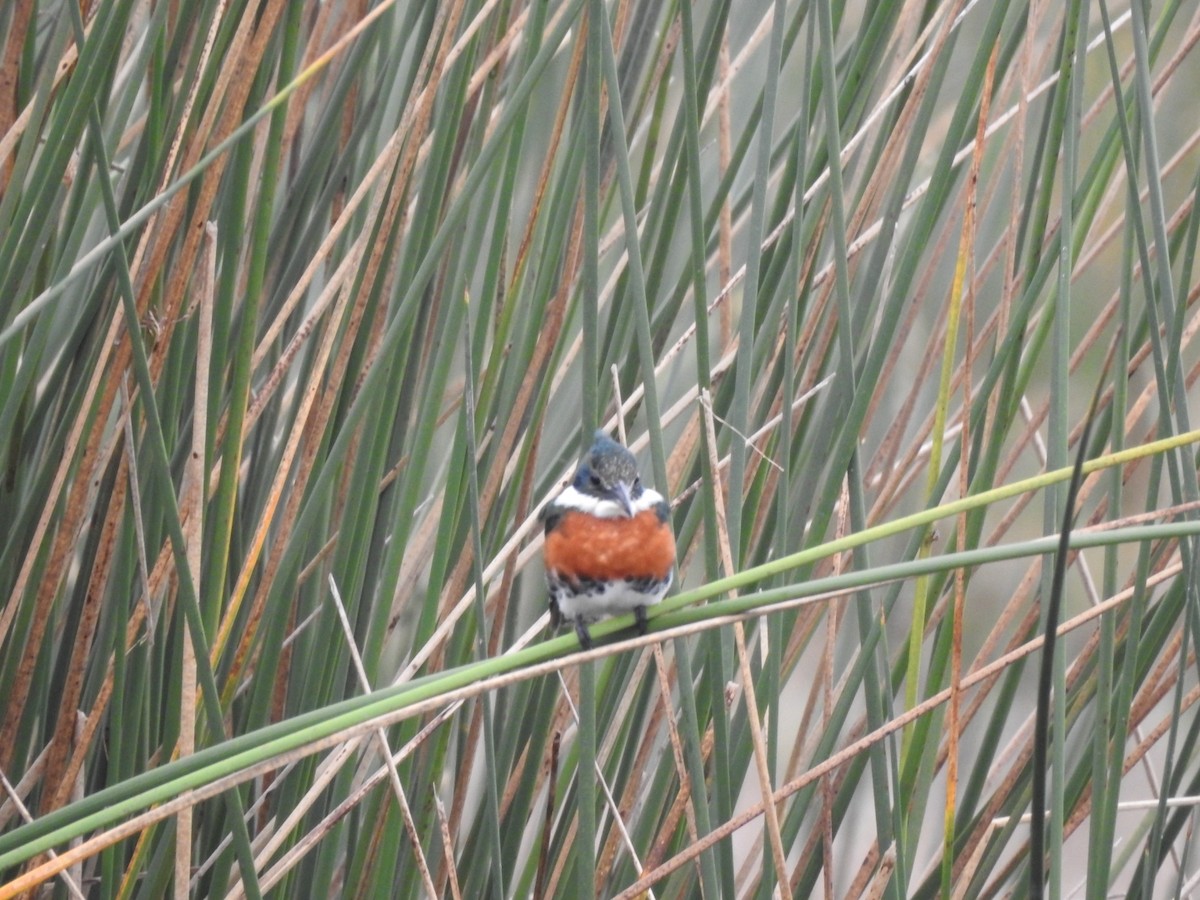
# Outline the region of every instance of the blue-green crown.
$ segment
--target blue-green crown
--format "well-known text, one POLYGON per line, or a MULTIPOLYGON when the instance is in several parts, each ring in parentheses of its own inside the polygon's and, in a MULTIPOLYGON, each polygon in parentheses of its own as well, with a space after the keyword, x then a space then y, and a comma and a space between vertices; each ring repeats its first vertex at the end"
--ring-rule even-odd
POLYGON ((634 499, 642 492, 636 459, 628 449, 612 439, 602 430, 596 430, 594 437, 594 442, 576 472, 572 485, 578 490, 596 496, 611 496, 618 484, 624 484, 629 490, 634 499))

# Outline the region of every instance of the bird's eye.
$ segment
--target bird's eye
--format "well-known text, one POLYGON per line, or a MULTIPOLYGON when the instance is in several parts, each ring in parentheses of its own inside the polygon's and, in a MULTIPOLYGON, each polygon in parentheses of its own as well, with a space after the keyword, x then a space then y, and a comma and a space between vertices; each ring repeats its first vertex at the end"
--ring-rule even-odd
POLYGON ((603 486, 601 478, 597 474, 593 473, 590 477, 590 486, 596 489, 601 489, 603 486))

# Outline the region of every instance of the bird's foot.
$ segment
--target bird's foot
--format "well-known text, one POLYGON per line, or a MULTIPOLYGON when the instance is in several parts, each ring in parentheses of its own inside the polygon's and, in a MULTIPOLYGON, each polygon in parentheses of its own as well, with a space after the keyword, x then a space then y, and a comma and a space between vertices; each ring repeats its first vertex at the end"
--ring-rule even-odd
POLYGON ((592 638, 585 622, 582 616, 575 616, 574 628, 579 641, 580 645, 583 650, 590 650, 594 645, 592 638))
POLYGON ((644 605, 634 606, 633 610, 635 619, 637 633, 640 637, 646 635, 648 630, 648 623, 647 610, 644 605))

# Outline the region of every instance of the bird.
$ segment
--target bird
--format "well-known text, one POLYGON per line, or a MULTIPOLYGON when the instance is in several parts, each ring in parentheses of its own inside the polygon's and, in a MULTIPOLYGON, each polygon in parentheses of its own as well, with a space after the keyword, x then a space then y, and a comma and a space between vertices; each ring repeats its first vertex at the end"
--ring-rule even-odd
POLYGON ((633 453, 599 429, 591 446, 575 472, 571 483, 540 512, 545 531, 544 558, 552 627, 558 628, 565 621, 571 622, 583 650, 593 646, 588 624, 605 617, 631 612, 635 615, 639 635, 647 632, 646 608, 660 602, 671 586, 676 553, 668 503, 658 491, 643 485, 633 453))

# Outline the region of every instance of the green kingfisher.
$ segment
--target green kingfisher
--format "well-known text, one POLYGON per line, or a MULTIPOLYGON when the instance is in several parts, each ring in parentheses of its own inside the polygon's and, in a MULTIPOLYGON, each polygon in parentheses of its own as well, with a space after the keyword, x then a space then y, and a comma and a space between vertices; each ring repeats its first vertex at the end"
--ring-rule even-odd
POLYGON ((571 620, 583 648, 593 645, 587 625, 603 617, 634 612, 640 634, 646 632, 646 608, 661 601, 672 583, 675 549, 668 504, 660 493, 643 485, 632 452, 597 430, 592 446, 577 469, 570 485, 540 512, 545 526, 544 555, 552 626, 571 620))

